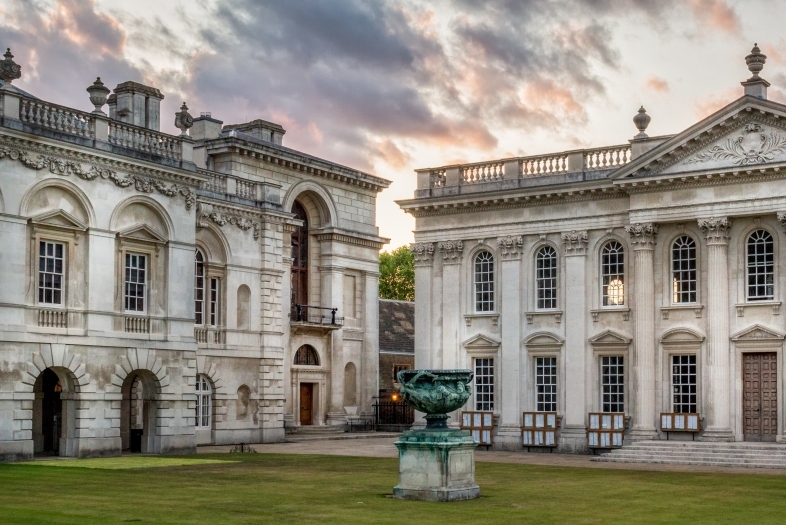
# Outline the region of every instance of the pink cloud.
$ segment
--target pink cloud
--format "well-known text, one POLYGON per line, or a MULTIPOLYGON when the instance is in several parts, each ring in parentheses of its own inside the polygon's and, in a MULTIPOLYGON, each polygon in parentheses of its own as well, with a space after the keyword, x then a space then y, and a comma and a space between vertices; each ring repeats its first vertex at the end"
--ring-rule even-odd
POLYGON ((697 19, 706 24, 711 28, 717 29, 733 35, 739 34, 741 29, 741 24, 736 11, 723 0, 689 0, 697 19))
POLYGON ((650 75, 645 82, 645 86, 649 89, 655 92, 662 93, 667 93, 670 89, 668 83, 664 80, 654 75, 650 75))

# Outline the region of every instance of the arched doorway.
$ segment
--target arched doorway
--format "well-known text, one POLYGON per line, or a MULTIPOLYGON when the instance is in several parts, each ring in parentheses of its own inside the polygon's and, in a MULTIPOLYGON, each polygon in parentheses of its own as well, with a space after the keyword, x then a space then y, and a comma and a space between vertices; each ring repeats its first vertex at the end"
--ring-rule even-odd
POLYGON ((122 388, 121 417, 121 435, 122 449, 129 452, 158 453, 160 446, 160 441, 157 430, 158 388, 158 381, 151 371, 144 370, 135 370, 125 378, 122 388))
POLYGON ((75 406, 73 382, 69 376, 69 372, 64 369, 56 370, 52 368, 46 368, 37 378, 33 389, 35 397, 33 404, 33 426, 32 430, 34 446, 34 454, 39 455, 50 455, 69 456, 74 455, 73 439, 75 434, 75 406))

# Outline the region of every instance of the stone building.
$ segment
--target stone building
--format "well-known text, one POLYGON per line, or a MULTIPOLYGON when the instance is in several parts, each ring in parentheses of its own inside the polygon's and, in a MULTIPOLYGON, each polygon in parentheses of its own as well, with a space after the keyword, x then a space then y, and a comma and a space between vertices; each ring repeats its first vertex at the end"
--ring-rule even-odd
POLYGON ((414 302, 384 299, 379 299, 379 399, 389 399, 396 391, 396 375, 401 369, 414 369, 414 345, 415 307, 414 302))
POLYGON ((659 413, 699 413, 703 423, 699 439, 725 441, 784 441, 785 426, 783 341, 786 336, 786 319, 780 312, 786 289, 786 233, 786 106, 767 99, 768 82, 758 76, 766 58, 756 46, 745 59, 753 76, 742 83, 742 97, 676 135, 649 137, 645 132, 650 119, 642 107, 633 120, 639 132, 625 145, 418 170, 415 196, 399 205, 415 217, 416 368, 471 368, 476 373, 468 410, 493 410, 499 417, 494 444, 502 448, 521 448, 522 411, 556 411, 562 420, 557 441, 563 451, 586 451, 589 412, 624 412, 630 419, 625 441, 662 438, 659 413))
POLYGON ((95 111, 87 112, 41 100, 11 84, 22 75, 9 50, 0 67, 0 205, 0 315, 0 459, 26 459, 39 452, 73 456, 112 455, 128 450, 155 453, 193 452, 197 444, 281 441, 287 427, 345 424, 347 412, 368 416, 378 388, 378 251, 385 242, 374 225, 376 196, 389 181, 282 146, 283 127, 261 120, 226 126, 209 114, 193 119, 184 104, 175 117, 180 136, 160 132, 160 90, 124 81, 111 92, 98 80, 87 89, 95 111), (108 101, 109 116, 101 110, 108 101))

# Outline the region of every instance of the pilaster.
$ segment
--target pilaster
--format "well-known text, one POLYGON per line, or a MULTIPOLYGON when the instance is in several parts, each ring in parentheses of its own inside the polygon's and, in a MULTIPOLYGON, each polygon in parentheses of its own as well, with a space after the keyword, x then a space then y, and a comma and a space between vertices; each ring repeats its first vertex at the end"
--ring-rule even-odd
MULTIPOLYGON (((430 369, 436 367, 432 360, 431 346, 432 342, 432 324, 430 320, 432 313, 432 271, 434 252, 434 243, 412 243, 410 248, 414 258, 415 286, 415 295, 418 299, 415 303, 415 369, 430 369)), ((440 299, 437 298, 437 305, 440 299)))
POLYGON ((631 399, 633 421, 630 438, 636 440, 657 438, 655 408, 655 315, 653 255, 658 229, 657 223, 636 224, 624 227, 630 236, 634 254, 634 339, 631 357, 631 399))
POLYGON ((732 441, 734 437, 731 427, 730 406, 731 387, 730 378, 730 368, 728 266, 728 249, 729 231, 732 225, 730 217, 700 219, 697 224, 704 231, 708 256, 708 277, 707 311, 708 321, 707 352, 703 365, 706 404, 703 410, 706 424, 703 439, 709 441, 732 441))
POLYGON ((461 315, 460 304, 461 263, 463 259, 463 252, 464 246, 462 241, 447 241, 438 243, 438 249, 442 256, 443 274, 443 283, 449 283, 442 287, 442 323, 443 327, 442 340, 442 359, 441 368, 454 369, 459 367, 460 321, 461 315))
POLYGON ((520 449, 521 379, 520 369, 521 353, 521 261, 523 242, 522 236, 500 237, 497 242, 501 259, 500 268, 498 309, 500 316, 502 342, 498 357, 499 383, 497 393, 498 410, 500 415, 499 427, 496 441, 503 449, 520 449))
MULTIPOLYGON (((343 409, 343 386, 344 379, 343 330, 333 330, 328 336, 330 343, 330 367, 328 391, 328 404, 327 425, 343 425, 346 421, 346 415, 343 409)), ((343 283, 344 269, 333 265, 320 267, 322 290, 321 288, 322 307, 336 307, 343 304, 343 283)))

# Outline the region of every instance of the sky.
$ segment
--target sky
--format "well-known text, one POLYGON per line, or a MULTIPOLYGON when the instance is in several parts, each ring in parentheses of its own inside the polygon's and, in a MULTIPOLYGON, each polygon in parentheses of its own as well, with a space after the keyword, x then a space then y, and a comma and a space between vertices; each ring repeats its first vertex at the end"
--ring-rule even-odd
POLYGON ((24 75, 14 84, 45 100, 92 111, 85 88, 99 75, 109 88, 129 79, 158 87, 166 96, 162 104, 162 130, 175 133, 174 114, 185 100, 193 116, 207 111, 227 125, 262 118, 286 127, 283 145, 392 180, 392 186, 378 195, 377 222, 382 236, 392 239, 387 250, 411 243, 414 219, 400 210, 394 201, 413 197, 415 169, 626 143, 637 132, 631 120, 641 104, 652 118, 649 136, 677 133, 742 95, 741 82, 750 76, 743 61, 756 41, 768 58, 761 76, 772 83, 769 98, 786 104, 786 2, 779 0, 449 0, 430 2, 411 0, 370 1, 366 0, 0 0, 0 47, 10 47, 24 75))

